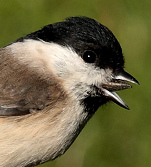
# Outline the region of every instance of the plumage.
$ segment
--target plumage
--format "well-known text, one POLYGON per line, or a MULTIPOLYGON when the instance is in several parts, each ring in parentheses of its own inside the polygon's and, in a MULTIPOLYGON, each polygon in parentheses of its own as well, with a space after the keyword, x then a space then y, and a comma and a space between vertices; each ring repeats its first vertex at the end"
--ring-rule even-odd
POLYGON ((46 26, 40 30, 27 35, 0 49, 0 133, 0 167, 17 167, 34 166, 56 158, 64 153, 70 146, 84 127, 87 122, 93 115, 98 108, 100 106, 111 100, 123 107, 128 109, 128 107, 124 102, 114 91, 130 88, 131 86, 127 81, 138 84, 137 80, 129 74, 124 71, 124 59, 120 45, 111 31, 101 24, 92 19, 85 17, 71 17, 62 22, 53 24, 46 26))

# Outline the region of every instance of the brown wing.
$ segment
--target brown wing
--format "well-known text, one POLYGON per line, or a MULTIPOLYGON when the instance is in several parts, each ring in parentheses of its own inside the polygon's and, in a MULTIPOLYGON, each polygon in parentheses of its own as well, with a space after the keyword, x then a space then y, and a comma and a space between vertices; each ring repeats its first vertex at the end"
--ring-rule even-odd
POLYGON ((27 63, 26 60, 26 54, 30 54, 25 52, 24 53, 16 51, 16 52, 11 51, 11 47, 5 47, 0 50, 0 116, 4 116, 21 115, 28 114, 35 111, 40 110, 51 104, 56 98, 55 96, 59 96, 59 94, 54 92, 58 90, 57 86, 54 82, 54 79, 50 72, 46 68, 46 67, 42 61, 34 59, 35 63, 29 61, 27 55, 27 63), (18 56, 24 57, 24 61, 19 61, 18 56), (51 95, 55 93, 55 95, 53 96, 51 95), (40 70, 43 72, 38 72, 40 70), (32 64, 34 65, 30 65, 30 63, 32 64), (35 62, 38 61, 38 63, 35 62))

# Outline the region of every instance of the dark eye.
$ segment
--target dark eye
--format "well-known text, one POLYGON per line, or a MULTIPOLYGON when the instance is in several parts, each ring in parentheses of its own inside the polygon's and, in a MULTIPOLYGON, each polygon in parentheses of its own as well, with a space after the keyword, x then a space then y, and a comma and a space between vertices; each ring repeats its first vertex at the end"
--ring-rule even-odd
POLYGON ((85 51, 82 57, 85 62, 90 63, 95 63, 97 56, 95 52, 88 50, 86 51, 85 51))

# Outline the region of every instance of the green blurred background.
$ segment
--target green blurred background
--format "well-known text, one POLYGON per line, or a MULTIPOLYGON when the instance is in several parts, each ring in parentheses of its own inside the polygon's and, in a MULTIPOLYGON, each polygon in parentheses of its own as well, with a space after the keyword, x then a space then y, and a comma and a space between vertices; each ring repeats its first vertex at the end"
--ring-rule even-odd
POLYGON ((129 1, 123 0, 118 0, 114 1, 108 0, 29 0, 0 0, 0 47, 4 46, 18 38, 24 35, 39 29, 45 25, 62 20, 67 17, 81 15, 87 16, 93 18, 107 26, 115 35, 119 41, 122 47, 126 62, 125 69, 140 81, 140 86, 134 85, 132 89, 119 92, 120 96, 124 99, 131 109, 130 111, 121 108, 115 104, 111 103, 100 108, 86 126, 74 143, 64 155, 54 161, 38 166, 41 167, 121 167, 151 167, 151 106, 150 99, 151 93, 150 89, 151 83, 151 49, 150 45, 151 41, 151 0, 133 0, 129 1))

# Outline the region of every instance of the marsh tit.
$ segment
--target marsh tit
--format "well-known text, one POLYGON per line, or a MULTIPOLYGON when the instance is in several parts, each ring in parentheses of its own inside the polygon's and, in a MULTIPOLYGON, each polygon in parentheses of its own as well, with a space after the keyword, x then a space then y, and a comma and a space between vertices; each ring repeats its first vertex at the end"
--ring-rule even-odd
POLYGON ((129 109, 125 102, 114 92, 132 87, 128 82, 138 84, 138 81, 124 70, 124 59, 121 47, 119 43, 111 31, 106 27, 94 20, 86 17, 71 17, 62 22, 51 24, 44 27, 40 30, 27 35, 0 49, 0 167, 17 167, 34 166, 54 159, 63 154, 70 146, 79 134, 87 122, 93 115, 100 106, 111 100, 124 108, 129 109))

